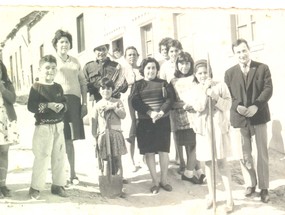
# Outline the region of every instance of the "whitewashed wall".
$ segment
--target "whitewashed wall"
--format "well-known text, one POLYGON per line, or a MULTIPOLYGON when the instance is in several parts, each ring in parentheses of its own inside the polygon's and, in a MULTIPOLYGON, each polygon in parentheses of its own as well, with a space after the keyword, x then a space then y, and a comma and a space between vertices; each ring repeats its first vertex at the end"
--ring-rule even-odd
MULTIPOLYGON (((26 83, 22 86, 20 93, 26 93, 30 86, 30 65, 33 65, 35 75, 38 65, 39 55, 39 49, 40 45, 44 45, 45 54, 55 54, 51 41, 57 29, 69 30, 73 37, 73 48, 69 53, 78 58, 83 68, 85 63, 94 59, 93 49, 97 42, 104 37, 106 42, 110 42, 119 38, 123 37, 124 48, 131 45, 135 46, 141 54, 142 50, 141 35, 141 27, 152 22, 153 30, 154 57, 159 58, 158 47, 159 41, 164 37, 174 37, 181 40, 184 50, 190 52, 194 59, 206 58, 208 52, 210 57, 215 79, 222 81, 223 79, 225 70, 236 63, 231 48, 231 33, 230 14, 237 11, 215 10, 158 10, 143 8, 145 9, 103 9, 89 7, 91 8, 54 8, 38 23, 30 30, 31 42, 27 48, 23 39, 24 37, 27 41, 27 30, 24 26, 12 40, 8 40, 3 50, 3 59, 8 70, 10 69, 9 58, 12 54, 14 60, 16 51, 17 53, 20 45, 22 48, 22 58, 24 75, 25 81, 21 80, 21 84, 26 83), (77 39, 76 18, 83 13, 84 17, 85 43, 85 51, 78 53, 77 46, 77 39), (173 14, 178 12, 185 13, 178 15, 173 14)), ((274 147, 284 152, 284 147, 285 133, 283 128, 285 127, 285 114, 284 116, 285 103, 283 97, 285 78, 285 56, 284 52, 285 42, 285 31, 283 30, 285 22, 284 12, 280 11, 248 11, 238 12, 246 15, 254 13, 257 18, 257 23, 256 28, 258 39, 255 43, 250 43, 253 59, 268 64, 271 70, 274 87, 273 97, 270 101, 270 105, 272 117, 272 123, 268 124, 269 135, 268 139, 274 147)))

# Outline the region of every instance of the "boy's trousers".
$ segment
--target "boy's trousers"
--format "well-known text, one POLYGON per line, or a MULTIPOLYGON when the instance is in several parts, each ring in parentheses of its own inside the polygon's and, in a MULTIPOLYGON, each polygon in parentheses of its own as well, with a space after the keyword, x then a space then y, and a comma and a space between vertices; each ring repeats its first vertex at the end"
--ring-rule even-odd
POLYGON ((65 171, 65 154, 66 152, 65 147, 65 143, 63 129, 63 122, 55 124, 36 125, 33 137, 33 144, 32 148, 34 156, 35 156, 33 166, 32 178, 31 187, 37 190, 43 190, 45 186, 47 172, 50 164, 51 166, 52 180, 52 184, 60 186, 64 186, 66 184, 65 171))

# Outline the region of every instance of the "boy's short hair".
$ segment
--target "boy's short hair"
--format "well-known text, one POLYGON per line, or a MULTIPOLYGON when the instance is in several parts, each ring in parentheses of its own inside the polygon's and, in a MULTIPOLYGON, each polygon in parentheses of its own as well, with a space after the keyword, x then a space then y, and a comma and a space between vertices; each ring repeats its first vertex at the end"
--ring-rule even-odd
POLYGON ((39 66, 43 66, 42 65, 47 62, 51 63, 55 63, 57 66, 57 61, 55 57, 51 55, 46 55, 42 57, 39 62, 39 66))
POLYGON ((107 88, 112 88, 113 91, 115 87, 114 84, 114 82, 108 78, 106 77, 105 77, 101 79, 100 83, 100 87, 104 89, 107 88))

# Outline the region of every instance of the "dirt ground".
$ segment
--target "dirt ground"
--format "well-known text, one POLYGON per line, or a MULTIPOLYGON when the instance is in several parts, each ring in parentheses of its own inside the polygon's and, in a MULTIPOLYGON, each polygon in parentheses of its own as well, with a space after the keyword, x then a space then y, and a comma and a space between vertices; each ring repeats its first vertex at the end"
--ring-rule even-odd
MULTIPOLYGON (((46 189, 41 192, 41 198, 38 200, 31 200, 28 195, 28 191, 31 178, 31 170, 33 159, 33 155, 31 149, 31 141, 32 137, 34 120, 32 114, 27 111, 26 106, 20 105, 16 105, 18 116, 18 121, 21 137, 21 144, 11 147, 9 157, 9 172, 7 180, 7 185, 12 191, 13 197, 0 200, 0 215, 28 214, 51 215, 98 215, 102 214, 106 215, 113 214, 123 215, 162 214, 177 214, 181 215, 188 214, 214 214, 214 210, 205 210, 205 196, 207 193, 207 185, 194 185, 189 182, 183 181, 177 171, 178 166, 171 161, 169 169, 169 181, 173 188, 173 192, 167 192, 161 189, 158 195, 151 194, 149 190, 151 183, 150 175, 145 165, 141 164, 142 167, 136 172, 132 172, 128 154, 123 157, 125 176, 130 182, 123 187, 128 197, 111 199, 102 197, 99 190, 98 179, 96 164, 90 131, 90 127, 86 125, 86 131, 87 137, 85 141, 78 141, 75 143, 76 151, 76 167, 80 181, 79 185, 73 185, 67 189, 68 198, 61 198, 50 193, 51 177, 49 172, 47 180, 46 189)), ((244 192, 243 180, 238 160, 230 162, 233 179, 233 196, 235 205, 233 214, 251 215, 254 214, 270 214, 278 215, 285 214, 285 163, 284 154, 272 149, 269 150, 270 160, 270 202, 267 204, 261 203, 258 191, 253 197, 245 198, 244 192)), ((217 205, 216 214, 225 214, 224 210, 225 198, 221 181, 219 177, 217 179, 217 205)), ((170 159, 173 160, 174 155, 170 152, 170 159)), ((135 158, 140 159, 139 155, 135 158)))

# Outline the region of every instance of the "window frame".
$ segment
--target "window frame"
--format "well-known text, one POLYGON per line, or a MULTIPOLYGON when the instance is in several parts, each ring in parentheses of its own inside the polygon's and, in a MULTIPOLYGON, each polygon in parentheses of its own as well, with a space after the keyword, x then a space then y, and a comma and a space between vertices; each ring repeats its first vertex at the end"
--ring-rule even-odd
POLYGON ((154 47, 153 40, 154 42, 153 29, 153 24, 151 23, 149 23, 140 27, 141 31, 142 45, 142 52, 143 58, 149 57, 153 57, 154 55, 154 47))
POLYGON ((232 41, 234 41, 240 38, 246 39, 249 42, 253 42, 257 40, 256 36, 256 28, 252 27, 255 26, 256 26, 257 21, 253 14, 232 14, 230 19, 231 23, 232 33, 232 41), (241 30, 239 30, 243 28, 245 28, 246 36, 241 36, 241 30), (243 17, 244 22, 239 21, 241 16, 243 17))
POLYGON ((77 30, 77 45, 78 53, 80 53, 84 51, 85 49, 85 39, 84 22, 84 17, 83 13, 81 14, 76 18, 77 30))

